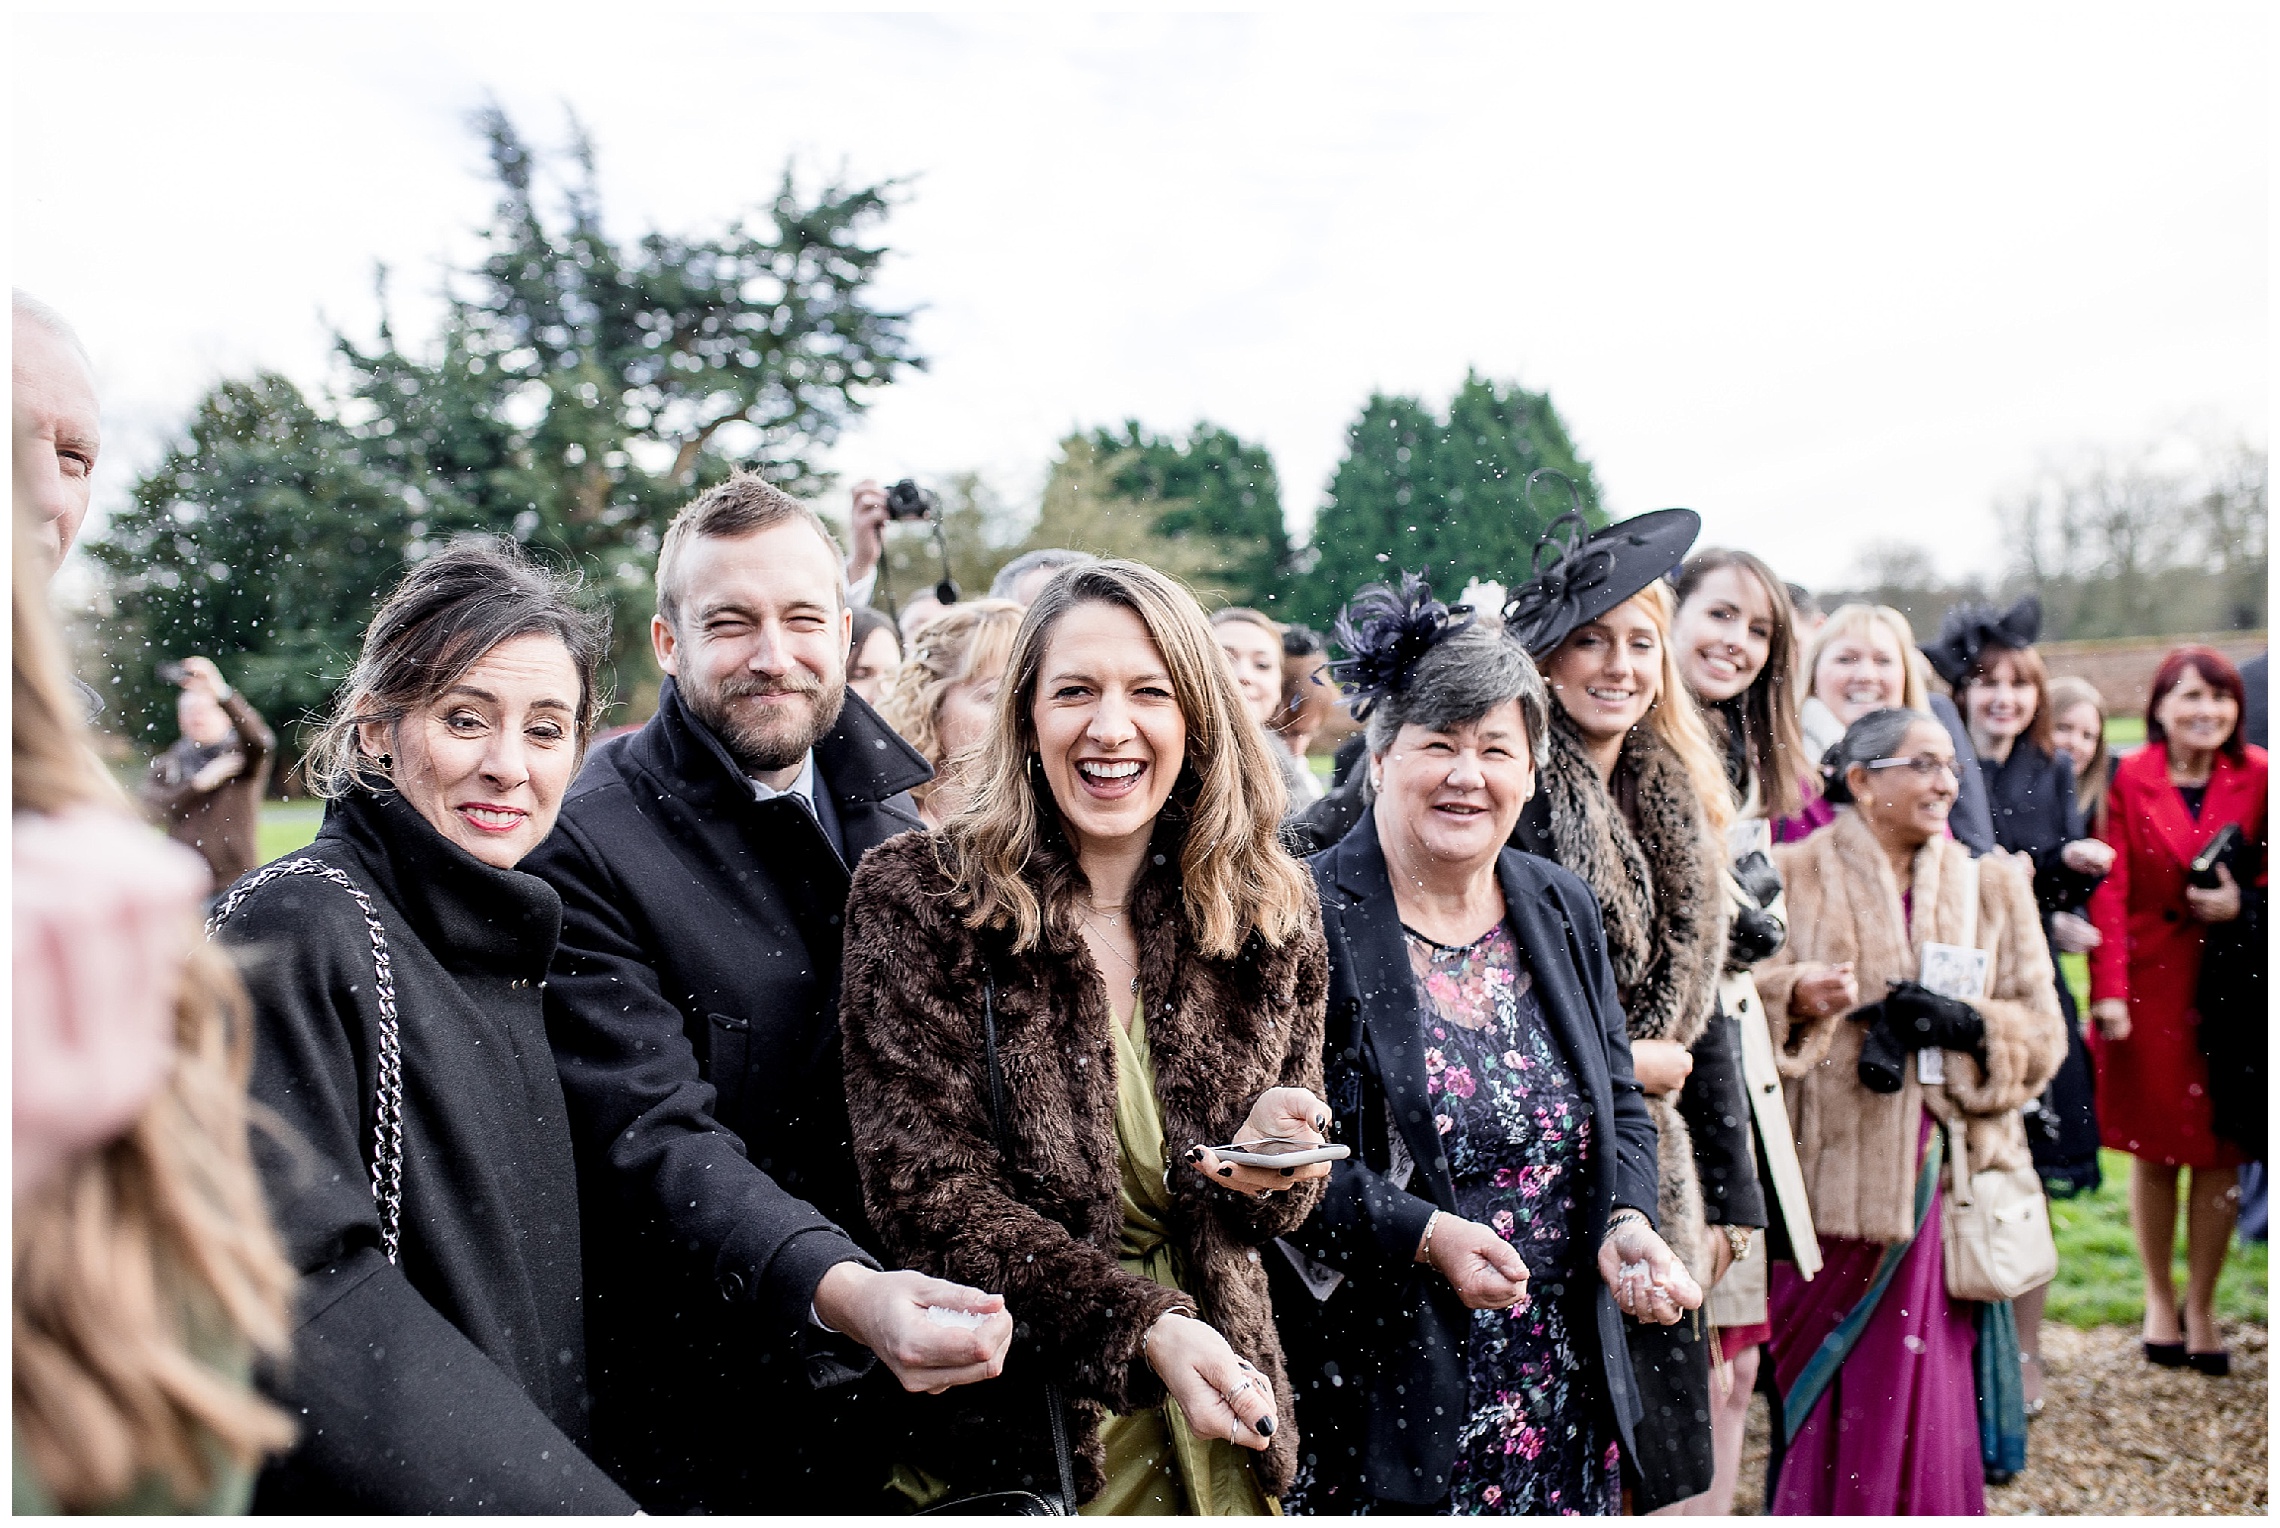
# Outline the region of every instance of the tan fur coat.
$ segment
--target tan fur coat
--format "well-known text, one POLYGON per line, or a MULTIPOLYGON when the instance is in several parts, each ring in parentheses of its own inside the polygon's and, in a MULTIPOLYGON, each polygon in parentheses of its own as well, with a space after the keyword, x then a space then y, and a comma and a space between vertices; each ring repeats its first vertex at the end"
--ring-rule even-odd
POLYGON ((1803 965, 1852 961, 1864 1005, 1883 996, 1890 980, 1917 976, 1924 943, 1962 943, 1966 847, 1944 836, 1927 842, 1914 858, 1912 918, 1904 922, 1901 895, 1889 862, 1866 822, 1848 806, 1828 828, 1772 852, 1786 886, 1790 941, 1754 973, 1773 1035, 1815 1225, 1821 1235, 1895 1243, 1911 1237, 1917 1135, 1924 1108, 1943 1121, 1965 1118, 1970 1170, 2025 1165, 2030 1159, 2018 1111, 2052 1076, 2065 1055, 2065 1034, 2055 995, 2054 974, 2028 873, 2003 855, 1979 860, 1977 946, 1992 952, 1988 996, 1971 1004, 1985 1020, 1986 1068, 1965 1052, 1945 1054, 1946 1083, 1927 1089, 1909 1065, 1901 1091, 1881 1096, 1861 1086, 1856 1073, 1865 1027, 1844 1017, 1809 1021, 1792 1017, 1788 1003, 1803 965))

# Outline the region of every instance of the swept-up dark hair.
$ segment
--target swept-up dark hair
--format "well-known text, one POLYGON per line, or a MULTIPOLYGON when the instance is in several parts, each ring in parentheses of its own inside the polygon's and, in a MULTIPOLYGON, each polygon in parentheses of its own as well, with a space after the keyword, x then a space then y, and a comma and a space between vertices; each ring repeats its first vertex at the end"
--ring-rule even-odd
POLYGON ((314 793, 331 799, 358 787, 391 788, 377 761, 361 750, 357 733, 366 723, 392 727, 410 712, 441 695, 496 646, 520 636, 554 635, 568 651, 581 682, 574 732, 581 756, 604 703, 598 671, 607 649, 608 617, 581 604, 576 579, 550 572, 507 538, 470 535, 412 567, 380 607, 367 630, 359 659, 309 750, 304 770, 314 793))
POLYGON ((1850 804, 1854 799, 1845 775, 1851 767, 1890 757, 1917 723, 1937 721, 1927 712, 1890 706, 1867 713, 1854 721, 1841 738, 1826 751, 1823 761, 1826 799, 1835 804, 1850 804))
POLYGON ((1337 617, 1333 630, 1334 639, 1350 656, 1331 665, 1331 674, 1343 684, 1354 719, 1365 722, 1383 700, 1404 690, 1419 662, 1441 641, 1473 624, 1470 607, 1451 607, 1433 597, 1430 584, 1419 574, 1403 571, 1398 585, 1372 584, 1362 587, 1337 617))

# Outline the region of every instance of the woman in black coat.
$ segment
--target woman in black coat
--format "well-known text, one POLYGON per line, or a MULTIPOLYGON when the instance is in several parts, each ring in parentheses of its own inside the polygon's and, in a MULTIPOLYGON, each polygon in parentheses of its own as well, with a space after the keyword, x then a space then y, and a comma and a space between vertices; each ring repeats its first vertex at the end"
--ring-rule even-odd
POLYGON ((1369 722, 1372 803, 1342 842, 1313 859, 1331 960, 1324 1092, 1353 1158, 1335 1165, 1322 1207, 1271 1259, 1302 1437, 1304 1511, 1619 1512, 1620 1459, 1631 1452, 1640 1411, 1620 1314, 1669 1324, 1700 1304, 1700 1288, 1656 1233, 1656 1133, 1635 1080, 1597 904, 1574 875, 1503 846, 1529 792, 1548 707, 1524 652, 1491 632, 1455 621, 1412 579, 1400 594, 1366 590, 1341 633, 1369 722))
POLYGON ((630 1512, 634 1505, 583 1452, 585 1377, 579 1219, 570 1137, 539 1001, 562 918, 556 893, 513 866, 548 832, 594 722, 603 629, 550 578, 507 547, 476 541, 420 563, 376 615, 340 706, 310 758, 310 776, 330 798, 324 827, 310 849, 241 880, 216 916, 217 936, 237 948, 257 1017, 252 1095, 287 1127, 262 1164, 272 1210, 302 1282, 291 1358, 263 1383, 300 1425, 299 1443, 257 1482, 255 1510, 275 1512, 630 1512))

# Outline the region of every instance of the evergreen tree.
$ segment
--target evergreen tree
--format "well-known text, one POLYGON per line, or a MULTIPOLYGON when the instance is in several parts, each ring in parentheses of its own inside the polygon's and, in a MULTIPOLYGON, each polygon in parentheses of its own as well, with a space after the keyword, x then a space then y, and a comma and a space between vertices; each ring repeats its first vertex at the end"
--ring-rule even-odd
POLYGON ((295 721, 322 710, 334 686, 346 675, 375 598, 402 570, 405 548, 422 534, 415 510, 388 464, 373 465, 351 433, 313 407, 288 378, 263 374, 219 385, 200 403, 183 438, 135 489, 133 503, 88 552, 106 570, 113 620, 107 624, 111 718, 137 746, 152 752, 172 741, 174 687, 157 678, 159 662, 206 654, 288 740, 295 721))
POLYGON ((1103 428, 1093 431, 1091 441, 1113 494, 1154 511, 1151 534, 1168 541, 1207 544, 1215 564, 1214 578, 1233 602, 1270 610, 1287 603, 1287 582, 1293 559, 1273 459, 1265 447, 1244 442, 1225 428, 1200 420, 1184 439, 1150 433, 1135 420, 1127 420, 1121 432, 1103 428))
POLYGON ((1548 466, 1574 480, 1586 520, 1604 524, 1594 473, 1579 454, 1548 396, 1469 374, 1442 417, 1413 397, 1373 395, 1348 433, 1347 452, 1333 478, 1329 498, 1317 518, 1309 551, 1313 561, 1297 596, 1306 617, 1325 624, 1359 586, 1406 570, 1424 572, 1442 596, 1452 598, 1474 577, 1511 583, 1527 576, 1535 543, 1550 520, 1569 505, 1564 490, 1540 488, 1533 508, 1525 499, 1528 474, 1548 466))
MULTIPOLYGON (((616 695, 641 703, 655 684, 647 634, 654 556, 672 512, 737 467, 749 467, 798 492, 821 486, 813 459, 903 367, 922 364, 909 345, 909 314, 878 307, 869 291, 885 251, 866 237, 888 209, 891 186, 831 187, 803 198, 787 172, 767 209, 712 236, 614 241, 605 230, 592 147, 576 133, 558 187, 542 194, 542 160, 495 107, 478 118, 500 194, 480 265, 454 280, 442 329, 430 344, 405 347, 385 317, 372 345, 336 339, 346 376, 340 398, 302 408, 283 438, 346 453, 357 481, 393 497, 385 512, 366 504, 360 535, 378 559, 369 563, 336 533, 341 514, 316 515, 328 538, 308 543, 305 561, 338 557, 345 573, 318 570, 319 586, 361 587, 361 607, 304 606, 296 586, 255 592, 276 606, 271 624, 232 632, 200 625, 210 605, 164 602, 146 581, 120 636, 128 647, 161 641, 207 652, 240 640, 265 663, 270 630, 321 632, 324 651, 353 652, 373 603, 406 563, 460 530, 506 533, 581 570, 612 609, 616 695)), ((167 535, 185 542, 185 564, 226 563, 243 575, 263 564, 205 555, 206 545, 259 548, 268 494, 327 491, 338 466, 278 450, 210 489, 186 522, 172 472, 163 467, 138 487, 135 509, 111 531, 106 566, 131 579, 138 550, 167 535)), ((199 419, 234 417, 229 383, 201 406, 199 419)))

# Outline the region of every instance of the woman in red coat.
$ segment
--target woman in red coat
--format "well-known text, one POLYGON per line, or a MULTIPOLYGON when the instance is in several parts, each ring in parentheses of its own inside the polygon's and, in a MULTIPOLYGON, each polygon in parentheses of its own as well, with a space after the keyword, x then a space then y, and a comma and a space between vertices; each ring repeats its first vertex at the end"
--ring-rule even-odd
POLYGON ((2243 886, 2223 867, 2212 891, 2188 885, 2186 868, 2226 822, 2240 825, 2242 879, 2260 880, 2266 834, 2267 754, 2240 739, 2243 685, 2234 665, 2209 648, 2188 646, 2170 653, 2156 676, 2147 715, 2147 745, 2119 764, 2101 836, 2117 850, 2112 871, 2092 896, 2090 910, 2103 942, 2090 955, 2098 1113, 2104 1145, 2133 1155, 2130 1210, 2146 1279, 2145 1354, 2155 1364, 2227 1372, 2215 1324, 2215 1291, 2234 1220, 2241 1149, 2213 1131, 2208 1066, 2199 1046, 2197 992, 2206 929, 2242 916, 2243 886), (2189 1282, 2181 1330, 2171 1267, 2180 1167, 2193 1168, 2187 1218, 2189 1282))

